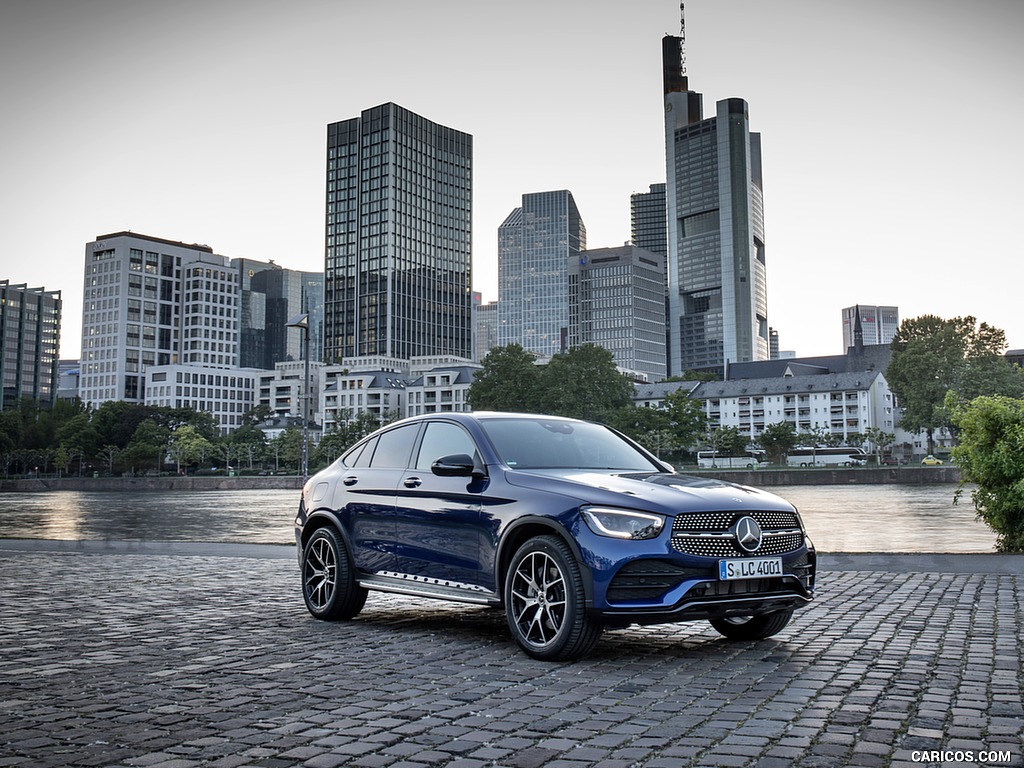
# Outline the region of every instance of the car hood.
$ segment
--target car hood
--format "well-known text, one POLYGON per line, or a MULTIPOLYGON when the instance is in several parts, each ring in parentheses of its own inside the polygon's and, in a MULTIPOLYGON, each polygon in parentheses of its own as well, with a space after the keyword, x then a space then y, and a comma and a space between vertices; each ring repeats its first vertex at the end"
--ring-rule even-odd
POLYGON ((617 473, 564 469, 509 471, 505 477, 510 484, 558 493, 576 498, 582 503, 615 505, 660 512, 664 514, 729 510, 769 510, 792 511, 794 507, 778 496, 761 490, 715 479, 672 473, 617 473))

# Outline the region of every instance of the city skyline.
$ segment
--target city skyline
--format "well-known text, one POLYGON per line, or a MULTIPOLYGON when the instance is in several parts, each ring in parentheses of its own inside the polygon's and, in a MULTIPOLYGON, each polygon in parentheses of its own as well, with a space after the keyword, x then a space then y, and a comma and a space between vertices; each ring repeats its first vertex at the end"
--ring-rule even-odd
MULTIPOLYGON (((8 246, 0 277, 63 292, 62 357, 78 357, 82 301, 80 277, 85 244, 103 232, 126 230, 209 246, 228 257, 275 261, 293 270, 324 270, 323 149, 327 125, 389 101, 474 136, 473 286, 488 301, 497 298, 497 228, 525 192, 572 189, 593 248, 621 246, 630 236, 630 195, 665 181, 660 55, 662 35, 679 33, 678 2, 528 2, 500 17, 463 2, 393 2, 365 8, 314 2, 286 8, 267 3, 181 4, 143 9, 121 0, 88 4, 7 2, 0 10, 0 59, 9 73, 0 90, 11 115, 0 154, 5 181, 2 204, 8 246), (529 103, 516 98, 528 83, 529 103)), ((750 105, 751 129, 762 135, 765 185, 769 324, 780 331, 782 347, 807 356, 841 351, 841 309, 862 300, 900 306, 901 317, 971 315, 1005 330, 1011 348, 1024 348, 1024 319, 1016 309, 1009 244, 1024 194, 1014 184, 1024 153, 1013 135, 1024 109, 1013 97, 1024 56, 1013 38, 1024 22, 1024 6, 996 0, 965 6, 942 2, 866 3, 843 7, 796 1, 767 4, 692 0, 686 4, 687 74, 707 103, 741 97, 750 105)))

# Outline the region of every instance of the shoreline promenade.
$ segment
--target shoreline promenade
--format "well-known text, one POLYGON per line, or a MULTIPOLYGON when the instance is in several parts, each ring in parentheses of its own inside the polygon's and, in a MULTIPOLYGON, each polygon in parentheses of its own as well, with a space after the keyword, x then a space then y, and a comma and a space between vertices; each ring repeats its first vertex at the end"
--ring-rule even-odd
POLYGON ((388 766, 669 768, 675 766, 1024 766, 1022 687, 1023 556, 957 555, 823 554, 817 597, 779 636, 759 643, 730 643, 701 622, 607 631, 591 656, 571 664, 534 662, 515 649, 500 611, 372 593, 361 616, 344 624, 311 620, 301 601, 294 547, 148 541, 57 541, 0 539, 0 766, 284 767, 388 766))

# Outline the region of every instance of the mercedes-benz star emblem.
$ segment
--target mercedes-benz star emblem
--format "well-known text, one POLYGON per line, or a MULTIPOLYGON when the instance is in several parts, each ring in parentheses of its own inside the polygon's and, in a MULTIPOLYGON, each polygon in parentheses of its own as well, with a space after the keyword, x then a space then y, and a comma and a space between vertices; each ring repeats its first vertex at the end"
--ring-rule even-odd
POLYGON ((755 552, 761 546, 762 540, 762 532, 760 527, 754 519, 748 516, 744 516, 737 521, 733 529, 737 543, 741 549, 747 552, 755 552))

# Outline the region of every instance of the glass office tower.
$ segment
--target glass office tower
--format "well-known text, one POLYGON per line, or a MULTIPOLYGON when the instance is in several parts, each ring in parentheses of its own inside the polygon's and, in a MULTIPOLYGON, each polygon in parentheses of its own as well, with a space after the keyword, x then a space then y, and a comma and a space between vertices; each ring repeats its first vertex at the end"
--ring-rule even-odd
POLYGON ((18 400, 26 398, 49 404, 55 400, 59 378, 59 363, 58 354, 62 307, 61 290, 47 291, 44 287, 31 288, 26 284, 12 284, 5 279, 0 281, 0 383, 2 387, 0 398, 0 411, 17 406, 18 400))
POLYGON ((633 245, 659 255, 665 258, 667 254, 666 191, 666 184, 650 184, 648 192, 631 194, 631 238, 633 245))
POLYGON ((436 123, 390 102, 364 111, 359 117, 328 125, 327 139, 326 247, 324 285, 324 362, 333 363, 345 358, 372 356, 404 360, 421 355, 450 355, 467 358, 472 355, 471 263, 472 136, 436 123))
POLYGON ((762 195, 760 135, 750 131, 746 101, 735 98, 718 101, 716 116, 704 119, 701 94, 690 91, 680 64, 680 37, 665 36, 663 43, 666 129, 669 316, 670 375, 679 375, 688 370, 723 371, 729 363, 768 359, 768 323, 762 195))
POLYGON ((541 356, 549 356, 566 350, 568 329, 568 263, 577 259, 586 247, 586 230, 571 193, 566 190, 523 194, 522 205, 509 215, 498 230, 499 290, 498 323, 498 346, 516 343, 541 356))

